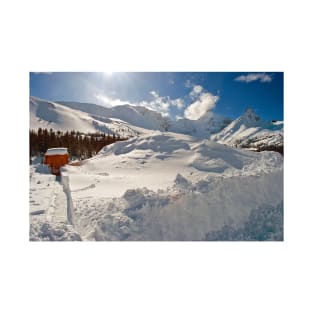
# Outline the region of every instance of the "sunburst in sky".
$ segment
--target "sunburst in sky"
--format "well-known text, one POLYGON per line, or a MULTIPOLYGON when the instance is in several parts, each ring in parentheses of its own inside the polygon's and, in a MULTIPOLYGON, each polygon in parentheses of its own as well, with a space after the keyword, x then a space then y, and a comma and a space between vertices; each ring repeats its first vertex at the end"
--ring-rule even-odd
POLYGON ((210 111, 230 117, 235 118, 242 114, 246 107, 251 107, 264 119, 283 120, 283 72, 277 72, 176 72, 104 72, 30 72, 30 94, 42 98, 53 101, 73 101, 93 103, 109 107, 126 104, 146 106, 174 119, 185 117, 192 119, 197 119, 210 111))

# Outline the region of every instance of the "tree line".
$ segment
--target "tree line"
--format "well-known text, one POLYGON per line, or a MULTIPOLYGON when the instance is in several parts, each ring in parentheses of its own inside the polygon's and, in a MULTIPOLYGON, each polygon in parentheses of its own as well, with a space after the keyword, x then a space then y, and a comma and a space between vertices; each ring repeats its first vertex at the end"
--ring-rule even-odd
POLYGON ((273 145, 275 144, 271 145, 258 146, 257 149, 258 152, 263 151, 274 151, 279 152, 283 157, 284 153, 284 146, 282 145, 273 145))
POLYGON ((36 130, 29 130, 30 157, 35 156, 43 155, 49 148, 64 147, 68 148, 69 153, 71 157, 75 157, 81 159, 89 158, 93 156, 101 150, 105 146, 113 143, 117 141, 127 140, 129 138, 122 138, 118 135, 113 134, 111 135, 98 132, 85 134, 81 132, 72 130, 73 131, 69 131, 63 132, 59 130, 56 131, 52 129, 51 130, 39 128, 36 130))
MULTIPOLYGON (((258 138, 250 138, 246 140, 239 139, 235 141, 235 147, 246 148, 255 148, 257 152, 266 151, 272 151, 279 152, 283 157, 284 153, 284 145, 280 143, 274 144, 267 144, 257 142, 259 141, 263 138, 256 137, 258 138)), ((283 137, 280 135, 282 139, 283 142, 283 137)))

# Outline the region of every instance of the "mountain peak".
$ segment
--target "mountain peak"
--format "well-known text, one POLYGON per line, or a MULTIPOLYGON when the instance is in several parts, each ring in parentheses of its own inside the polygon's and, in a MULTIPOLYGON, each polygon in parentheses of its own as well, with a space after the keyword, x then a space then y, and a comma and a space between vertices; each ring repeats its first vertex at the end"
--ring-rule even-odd
POLYGON ((243 119, 244 118, 250 121, 259 121, 260 119, 255 113, 253 109, 251 107, 247 107, 243 115, 243 119))

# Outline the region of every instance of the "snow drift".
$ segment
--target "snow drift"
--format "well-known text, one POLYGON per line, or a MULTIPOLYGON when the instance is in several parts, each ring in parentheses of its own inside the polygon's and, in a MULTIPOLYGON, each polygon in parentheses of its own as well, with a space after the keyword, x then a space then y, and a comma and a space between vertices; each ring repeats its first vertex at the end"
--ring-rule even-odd
POLYGON ((232 148, 206 140, 201 140, 185 135, 155 132, 154 134, 134 138, 124 142, 119 142, 104 148, 95 158, 84 161, 81 167, 66 167, 73 203, 73 215, 76 221, 76 229, 84 240, 238 240, 282 240, 283 176, 283 157, 275 152, 263 152, 259 153, 232 148), (253 225, 269 225, 269 216, 273 217, 272 224, 253 233, 253 225))

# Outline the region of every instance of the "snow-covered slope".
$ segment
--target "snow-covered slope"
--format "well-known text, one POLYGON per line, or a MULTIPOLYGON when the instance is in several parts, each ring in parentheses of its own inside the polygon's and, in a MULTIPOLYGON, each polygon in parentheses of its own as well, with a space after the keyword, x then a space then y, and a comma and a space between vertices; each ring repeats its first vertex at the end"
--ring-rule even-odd
POLYGON ((134 126, 147 129, 154 130, 166 130, 170 121, 168 118, 164 117, 159 113, 142 106, 121 105, 109 108, 104 107, 94 104, 74 102, 70 102, 60 101, 58 103, 76 110, 89 113, 92 116, 97 116, 106 118, 110 118, 122 120, 134 126))
POLYGON ((122 105, 110 108, 101 107, 101 106, 93 104, 72 102, 57 102, 68 107, 88 113, 92 115, 100 116, 108 118, 118 118, 132 125, 151 130, 169 131, 196 136, 203 138, 208 138, 211 134, 219 131, 231 122, 230 119, 217 114, 209 113, 198 120, 180 119, 175 121, 163 116, 159 113, 141 106, 122 105))
POLYGON ((182 119, 175 121, 163 116, 159 113, 141 106, 135 106, 125 105, 108 108, 93 104, 73 102, 53 102, 33 97, 30 97, 30 128, 34 129, 40 127, 57 129, 65 131, 70 130, 80 131, 85 133, 99 131, 106 133, 119 135, 122 137, 130 137, 142 134, 148 134, 153 130, 169 131, 194 136, 200 138, 209 138, 214 141, 236 147, 262 150, 270 148, 280 152, 283 147, 283 121, 276 122, 262 121, 251 109, 247 109, 243 115, 233 121, 217 114, 211 112, 196 120, 182 119))
POLYGON ((124 137, 147 133, 151 130, 169 131, 196 136, 202 138, 209 138, 211 134, 218 132, 232 121, 229 119, 214 113, 209 113, 198 120, 180 119, 176 121, 170 119, 157 112, 142 106, 123 105, 109 108, 90 103, 68 102, 61 101, 55 102, 41 99, 34 97, 30 97, 30 128, 36 129, 40 127, 64 130, 73 130, 84 132, 102 131, 106 133, 114 133, 124 137))
POLYGON ((211 136, 211 140, 230 145, 235 146, 247 148, 261 148, 267 146, 283 146, 283 122, 275 122, 263 121, 257 116, 255 114, 252 109, 248 108, 243 115, 233 121, 221 131, 211 136))
POLYGON ((230 145, 247 148, 259 148, 265 146, 283 146, 283 122, 274 122, 261 121, 250 108, 243 115, 233 121, 223 116, 210 112, 197 120, 181 119, 175 121, 163 116, 159 113, 141 106, 137 106, 125 105, 108 108, 93 104, 73 102, 53 102, 32 97, 30 97, 30 128, 36 128, 40 127, 64 130, 77 130, 85 133, 90 132, 101 131, 107 133, 114 133, 123 137, 128 137, 141 134, 147 134, 152 130, 168 131, 190 135, 200 138, 211 138, 211 140, 230 145))
POLYGON ((69 130, 74 130, 84 132, 84 133, 100 131, 106 133, 119 135, 123 137, 127 137, 135 135, 139 133, 145 133, 145 130, 135 126, 131 125, 126 122, 116 118, 103 117, 72 109, 58 103, 30 96, 30 129, 43 128, 51 128, 64 131, 69 130))
POLYGON ((209 240, 220 240, 226 234, 223 230, 226 226, 228 234, 225 240, 253 240, 256 234, 267 239, 282 240, 283 163, 283 158, 276 152, 265 152, 257 153, 233 148, 209 141, 179 134, 155 132, 151 134, 116 143, 106 147, 93 158, 83 161, 80 167, 66 166, 62 174, 68 178, 72 204, 72 213, 75 229, 84 240, 209 240), (252 234, 246 227, 261 223, 275 223, 252 234), (275 215, 276 220, 267 220, 271 214, 275 215))

